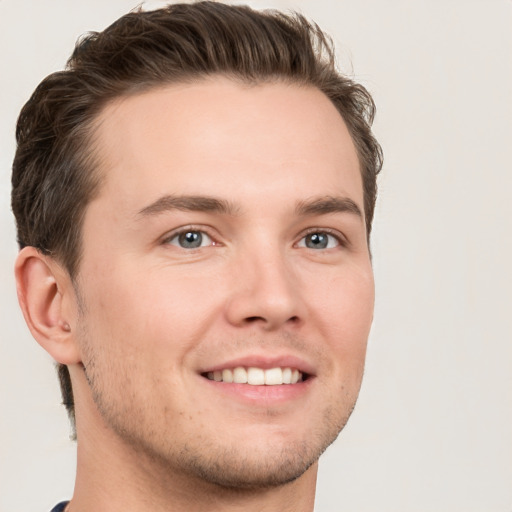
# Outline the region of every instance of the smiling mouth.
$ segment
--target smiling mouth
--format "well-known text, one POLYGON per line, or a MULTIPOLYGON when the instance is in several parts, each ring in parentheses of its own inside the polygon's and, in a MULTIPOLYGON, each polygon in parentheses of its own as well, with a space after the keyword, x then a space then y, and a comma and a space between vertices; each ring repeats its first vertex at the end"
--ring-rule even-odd
POLYGON ((265 369, 256 367, 236 367, 231 369, 216 370, 202 374, 207 379, 218 382, 242 384, 246 384, 254 386, 271 386, 287 384, 296 384, 307 379, 308 375, 295 368, 285 367, 277 367, 269 369, 265 369))

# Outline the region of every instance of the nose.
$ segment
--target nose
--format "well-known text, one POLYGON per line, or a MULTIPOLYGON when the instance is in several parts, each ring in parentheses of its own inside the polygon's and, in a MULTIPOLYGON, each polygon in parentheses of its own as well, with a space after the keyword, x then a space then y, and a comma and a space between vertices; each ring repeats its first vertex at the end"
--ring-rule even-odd
POLYGON ((234 265, 231 282, 232 286, 226 308, 226 314, 228 322, 239 327, 254 325, 268 331, 276 330, 285 326, 299 325, 303 320, 305 313, 304 304, 302 300, 300 283, 289 257, 277 248, 268 248, 260 252, 245 253, 234 265))

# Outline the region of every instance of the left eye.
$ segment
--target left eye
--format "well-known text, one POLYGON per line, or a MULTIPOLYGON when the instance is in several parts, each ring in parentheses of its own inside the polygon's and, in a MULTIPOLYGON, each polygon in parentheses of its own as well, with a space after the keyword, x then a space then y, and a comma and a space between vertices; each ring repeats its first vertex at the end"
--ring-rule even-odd
POLYGON ((298 246, 301 247, 305 247, 311 249, 327 249, 334 248, 340 246, 340 242, 338 238, 328 233, 319 231, 308 234, 299 241, 298 246))
POLYGON ((180 247, 186 249, 194 249, 207 246, 213 245, 213 242, 209 235, 202 231, 194 230, 188 230, 177 234, 168 239, 167 242, 168 244, 180 247))

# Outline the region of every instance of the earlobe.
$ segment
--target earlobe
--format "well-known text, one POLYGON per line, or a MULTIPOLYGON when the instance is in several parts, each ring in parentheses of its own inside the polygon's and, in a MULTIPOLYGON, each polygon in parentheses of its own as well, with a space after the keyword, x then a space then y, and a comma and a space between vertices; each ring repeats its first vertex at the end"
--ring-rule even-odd
POLYGON ((80 362, 79 352, 74 335, 72 325, 76 323, 76 301, 73 287, 69 276, 55 260, 42 254, 35 247, 25 247, 18 255, 15 266, 15 270, 18 298, 25 320, 33 336, 38 342, 57 362, 68 365, 80 362))

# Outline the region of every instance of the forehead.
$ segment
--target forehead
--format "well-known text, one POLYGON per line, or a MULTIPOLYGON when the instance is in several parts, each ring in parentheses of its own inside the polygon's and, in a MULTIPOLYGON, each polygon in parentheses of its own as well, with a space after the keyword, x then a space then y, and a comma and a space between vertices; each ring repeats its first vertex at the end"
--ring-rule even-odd
POLYGON ((104 173, 100 195, 114 195, 119 207, 135 208, 163 193, 242 196, 260 193, 262 189, 271 197, 272 189, 286 187, 304 192, 309 188, 322 188, 326 191, 334 186, 340 188, 331 192, 352 196, 356 200, 361 199, 362 189, 357 153, 342 117, 326 96, 316 88, 284 83, 242 84, 223 78, 215 78, 190 84, 179 84, 156 88, 140 94, 118 99, 108 104, 100 114, 96 130, 97 148, 104 173))

